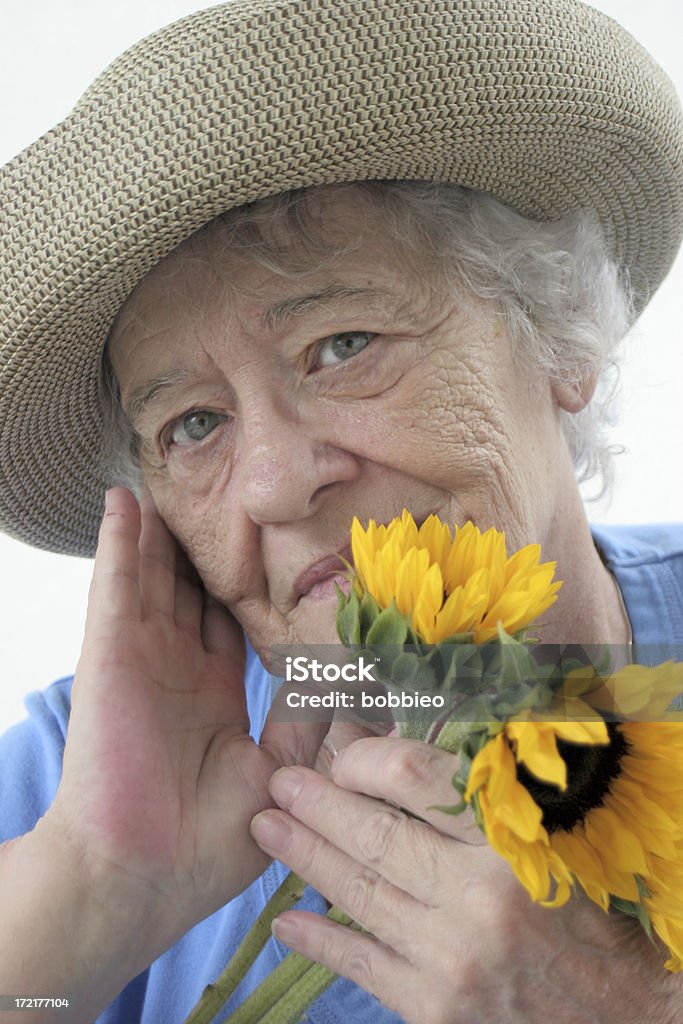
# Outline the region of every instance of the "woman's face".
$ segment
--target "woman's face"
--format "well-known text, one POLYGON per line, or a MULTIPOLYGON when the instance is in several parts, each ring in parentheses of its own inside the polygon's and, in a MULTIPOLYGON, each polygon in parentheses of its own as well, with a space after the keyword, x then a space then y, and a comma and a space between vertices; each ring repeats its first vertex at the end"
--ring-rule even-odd
POLYGON ((392 240, 370 200, 347 195, 333 199, 320 212, 322 229, 333 242, 357 241, 353 251, 295 278, 278 274, 225 247, 219 228, 210 229, 169 256, 141 283, 119 316, 111 343, 111 359, 120 381, 123 403, 142 439, 143 471, 159 510, 194 562, 209 592, 231 608, 264 659, 272 643, 333 642, 340 552, 347 558, 352 517, 386 522, 407 507, 419 522, 433 512, 453 524, 471 519, 483 529, 492 524, 506 531, 510 551, 531 540, 542 543, 547 558, 569 463, 548 378, 517 366, 497 306, 444 283, 392 240))

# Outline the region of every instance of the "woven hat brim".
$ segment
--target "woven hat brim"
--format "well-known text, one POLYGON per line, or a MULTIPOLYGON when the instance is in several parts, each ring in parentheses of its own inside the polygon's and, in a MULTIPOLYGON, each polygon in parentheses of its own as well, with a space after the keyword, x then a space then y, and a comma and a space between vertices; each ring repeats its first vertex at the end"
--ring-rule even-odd
POLYGON ((208 220, 238 205, 293 188, 367 179, 442 180, 486 191, 530 217, 553 220, 575 209, 592 208, 600 219, 612 254, 631 278, 641 308, 667 273, 683 235, 683 164, 680 108, 669 80, 636 42, 609 18, 573 0, 243 0, 198 13, 164 29, 127 51, 94 83, 67 119, 0 171, 0 529, 34 545, 72 554, 93 554, 106 483, 98 391, 101 351, 116 313, 136 284, 157 261, 208 220))

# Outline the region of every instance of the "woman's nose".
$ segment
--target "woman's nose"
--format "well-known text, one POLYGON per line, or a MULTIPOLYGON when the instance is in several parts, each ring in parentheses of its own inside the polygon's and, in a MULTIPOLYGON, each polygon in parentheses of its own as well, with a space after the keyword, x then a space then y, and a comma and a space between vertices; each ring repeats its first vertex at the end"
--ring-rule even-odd
POLYGON ((260 524, 298 520, 315 514, 339 485, 352 481, 359 473, 358 459, 340 446, 339 441, 332 442, 310 423, 304 423, 294 410, 283 409, 272 406, 242 419, 236 460, 233 465, 233 482, 244 510, 254 522, 260 524))

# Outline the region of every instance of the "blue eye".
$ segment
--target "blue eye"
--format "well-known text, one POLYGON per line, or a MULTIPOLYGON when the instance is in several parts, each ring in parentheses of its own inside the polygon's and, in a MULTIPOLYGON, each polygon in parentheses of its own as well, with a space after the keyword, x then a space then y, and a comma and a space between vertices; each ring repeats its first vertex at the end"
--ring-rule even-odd
POLYGON ((348 360, 357 355, 367 347, 376 335, 367 331, 350 331, 332 335, 321 344, 318 351, 318 366, 325 366, 334 365, 340 362, 348 360))
POLYGON ((203 440, 222 422, 226 420, 227 416, 205 409, 199 409, 188 413, 175 422, 170 433, 171 442, 183 447, 203 440))

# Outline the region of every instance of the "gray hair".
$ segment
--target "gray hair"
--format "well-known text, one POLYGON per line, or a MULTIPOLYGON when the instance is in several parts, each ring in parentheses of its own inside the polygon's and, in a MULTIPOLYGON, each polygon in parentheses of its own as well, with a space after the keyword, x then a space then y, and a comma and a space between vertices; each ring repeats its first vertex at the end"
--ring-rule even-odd
MULTIPOLYGON (((419 265, 437 267, 449 280, 497 303, 517 359, 546 372, 552 382, 577 384, 596 373, 599 386, 591 402, 579 414, 561 413, 562 425, 579 482, 595 478, 599 483, 596 498, 610 488, 610 457, 615 450, 606 440, 619 378, 614 351, 634 319, 631 288, 608 255, 600 227, 591 212, 577 212, 550 223, 530 220, 486 194, 447 184, 420 182, 368 182, 303 189, 264 199, 227 212, 201 229, 194 238, 219 230, 222 242, 277 273, 298 276, 317 270, 351 248, 334 248, 317 225, 321 200, 352 188, 370 198, 384 213, 390 237, 419 265)), ((118 383, 105 350, 101 391, 106 443, 105 464, 113 483, 123 483, 139 493, 142 481, 138 452, 138 440, 120 405, 118 383)))

